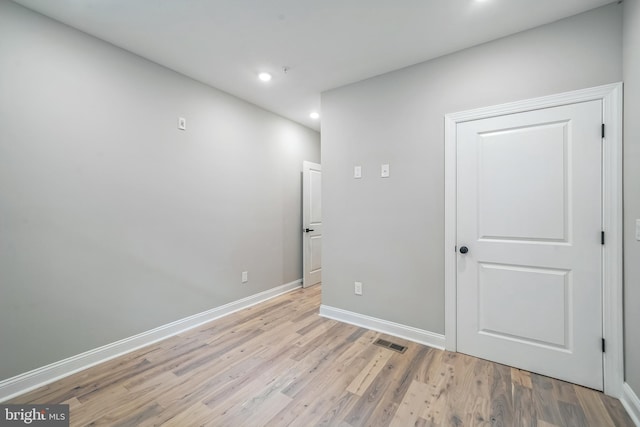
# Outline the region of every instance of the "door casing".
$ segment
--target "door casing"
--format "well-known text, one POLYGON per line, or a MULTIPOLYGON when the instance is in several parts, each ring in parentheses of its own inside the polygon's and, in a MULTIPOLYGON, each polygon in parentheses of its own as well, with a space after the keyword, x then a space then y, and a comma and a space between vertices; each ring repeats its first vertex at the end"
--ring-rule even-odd
MULTIPOLYGON (((321 282, 322 273, 321 264, 319 269, 313 271, 312 253, 313 245, 313 240, 319 241, 320 246, 322 243, 322 222, 321 211, 319 222, 314 222, 312 205, 314 201, 313 196, 312 179, 311 173, 321 173, 322 168, 320 164, 307 161, 303 161, 303 193, 302 197, 303 203, 303 228, 302 232, 303 248, 303 287, 307 287, 321 282), (311 232, 305 232, 307 228, 311 229, 311 232)), ((317 256, 321 256, 321 254, 314 253, 317 256)), ((320 208, 321 210, 321 198, 320 201, 320 208)))
POLYGON ((603 336, 606 341, 606 351, 603 356, 604 390, 606 394, 616 397, 621 397, 624 374, 623 345, 622 250, 623 234, 622 223, 622 82, 597 87, 449 114, 445 115, 445 318, 445 336, 446 350, 457 351, 457 256, 456 252, 457 236, 457 154, 457 123, 593 100, 601 100, 603 104, 603 123, 605 127, 605 135, 603 139, 603 171, 602 180, 603 224, 605 235, 602 264, 603 268, 603 336))

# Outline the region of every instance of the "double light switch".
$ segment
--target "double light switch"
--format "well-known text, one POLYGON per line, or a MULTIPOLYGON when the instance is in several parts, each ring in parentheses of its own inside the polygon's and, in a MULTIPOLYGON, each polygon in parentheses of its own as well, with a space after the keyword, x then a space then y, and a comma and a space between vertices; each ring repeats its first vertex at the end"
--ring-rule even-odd
MULTIPOLYGON (((390 169, 389 164, 382 164, 381 167, 381 175, 379 175, 383 178, 388 178, 390 175, 390 169)), ((362 178, 362 167, 360 166, 354 166, 354 171, 353 176, 356 180, 362 178)))

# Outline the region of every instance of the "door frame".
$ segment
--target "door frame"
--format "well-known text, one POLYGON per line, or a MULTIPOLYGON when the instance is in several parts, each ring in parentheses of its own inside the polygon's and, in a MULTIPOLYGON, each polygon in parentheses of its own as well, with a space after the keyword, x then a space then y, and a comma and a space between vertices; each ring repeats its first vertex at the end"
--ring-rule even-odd
POLYGON ((623 246, 622 163, 622 82, 590 88, 459 112, 445 115, 445 338, 445 348, 450 351, 457 351, 457 205, 457 124, 469 121, 593 100, 601 100, 603 104, 603 122, 605 126, 605 136, 603 140, 602 210, 603 226, 606 238, 602 256, 603 274, 603 337, 606 341, 606 351, 603 355, 604 393, 616 397, 621 397, 624 377, 623 332, 623 285, 622 250, 623 246))
POLYGON ((310 217, 311 213, 309 210, 308 201, 307 197, 310 197, 310 189, 309 174, 312 169, 321 171, 322 167, 321 164, 308 161, 303 161, 302 180, 302 248, 303 267, 302 288, 313 286, 309 284, 309 272, 310 266, 306 264, 308 263, 307 257, 308 245, 310 237, 305 232, 305 227, 310 226, 310 217))

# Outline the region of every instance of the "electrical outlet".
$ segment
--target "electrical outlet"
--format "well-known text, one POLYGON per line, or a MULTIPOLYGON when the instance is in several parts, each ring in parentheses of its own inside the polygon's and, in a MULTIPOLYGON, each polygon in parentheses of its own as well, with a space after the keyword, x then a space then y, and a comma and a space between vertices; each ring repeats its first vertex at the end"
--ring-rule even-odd
POLYGON ((179 117, 178 120, 178 129, 181 130, 186 130, 186 118, 182 117, 179 117))
POLYGON ((354 282, 354 293, 357 295, 362 295, 363 293, 363 286, 362 282, 356 282, 358 281, 354 282))
POLYGON ((243 270, 241 278, 243 284, 244 283, 248 282, 248 271, 244 271, 243 270))

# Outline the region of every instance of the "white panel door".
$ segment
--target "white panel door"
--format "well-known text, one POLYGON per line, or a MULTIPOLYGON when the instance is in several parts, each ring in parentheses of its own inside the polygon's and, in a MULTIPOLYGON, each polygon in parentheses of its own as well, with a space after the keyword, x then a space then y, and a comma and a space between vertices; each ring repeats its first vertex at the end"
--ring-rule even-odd
POLYGON ((321 202, 321 165, 314 163, 305 161, 303 164, 303 287, 307 287, 321 282, 322 276, 322 225, 321 202))
POLYGON ((603 386, 602 331, 602 193, 601 186, 602 144, 600 128, 602 121, 602 103, 598 100, 460 123, 457 127, 457 250, 457 347, 458 351, 601 390, 603 386))

